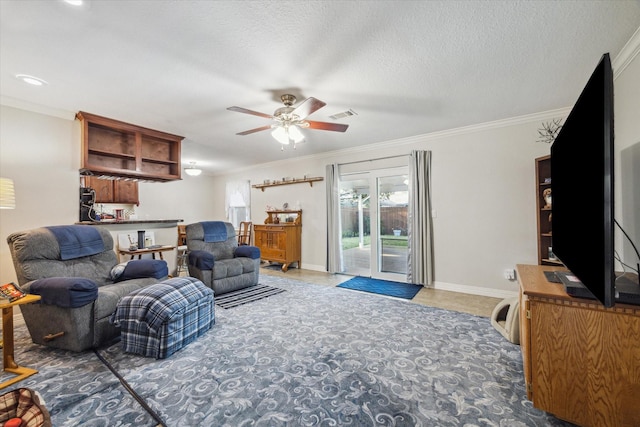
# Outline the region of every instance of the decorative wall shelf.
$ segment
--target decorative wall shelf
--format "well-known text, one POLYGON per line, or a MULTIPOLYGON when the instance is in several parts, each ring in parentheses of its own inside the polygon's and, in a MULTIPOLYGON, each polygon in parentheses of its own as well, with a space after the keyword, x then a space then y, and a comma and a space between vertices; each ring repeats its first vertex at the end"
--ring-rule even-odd
POLYGON ((270 187, 276 186, 296 184, 303 183, 309 183, 312 188, 314 182, 322 181, 325 179, 322 177, 312 177, 308 178, 303 178, 287 180, 278 181, 260 184, 251 185, 255 188, 261 189, 263 192, 265 188, 270 187))

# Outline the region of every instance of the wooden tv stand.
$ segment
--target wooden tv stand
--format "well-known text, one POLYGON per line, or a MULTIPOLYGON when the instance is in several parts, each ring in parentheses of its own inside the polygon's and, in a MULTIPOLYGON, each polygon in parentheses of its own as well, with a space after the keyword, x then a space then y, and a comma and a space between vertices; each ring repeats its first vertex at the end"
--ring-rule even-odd
POLYGON ((560 270, 564 268, 545 265, 516 265, 517 275, 520 286, 520 337, 527 394, 535 407, 550 413, 561 419, 583 426, 640 426, 640 306, 618 304, 610 308, 605 308, 595 300, 573 298, 567 295, 562 284, 548 282, 543 271, 560 270))

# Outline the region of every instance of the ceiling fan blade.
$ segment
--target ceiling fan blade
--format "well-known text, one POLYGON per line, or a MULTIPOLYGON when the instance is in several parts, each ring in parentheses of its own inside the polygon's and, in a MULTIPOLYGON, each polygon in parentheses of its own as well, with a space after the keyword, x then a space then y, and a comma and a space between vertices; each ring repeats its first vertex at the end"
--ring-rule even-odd
POLYGON ((238 135, 246 135, 254 133, 265 130, 271 129, 272 126, 270 125, 266 125, 264 126, 252 129, 242 132, 235 134, 238 135))
POLYGON ((255 115, 258 116, 268 118, 275 118, 272 115, 259 112, 247 109, 240 107, 235 106, 227 108, 227 110, 238 112, 255 115))
POLYGON ((305 121, 309 124, 308 128, 313 129, 326 130, 330 131, 345 132, 350 125, 343 124, 331 123, 327 122, 309 121, 305 121))
POLYGON ((326 103, 315 98, 309 97, 301 104, 292 111, 291 114, 296 115, 301 120, 305 118, 314 112, 318 110, 326 105, 326 103))

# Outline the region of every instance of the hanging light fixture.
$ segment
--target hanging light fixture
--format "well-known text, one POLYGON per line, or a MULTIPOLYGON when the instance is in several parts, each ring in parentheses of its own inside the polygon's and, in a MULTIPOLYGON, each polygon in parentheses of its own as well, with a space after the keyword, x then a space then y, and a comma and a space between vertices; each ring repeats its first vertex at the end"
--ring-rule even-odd
POLYGON ((186 168, 185 169, 185 173, 186 173, 191 176, 197 176, 201 174, 202 172, 202 170, 198 168, 195 167, 196 163, 197 162, 190 162, 190 166, 186 168))
POLYGON ((16 206, 15 201, 15 197, 14 184, 13 180, 8 178, 0 177, 0 209, 15 209, 16 206))
POLYGON ((284 145, 294 144, 294 149, 296 144, 301 142, 304 140, 304 136, 298 127, 294 125, 290 126, 286 125, 283 126, 279 126, 274 129, 271 134, 283 147, 284 150, 284 145))

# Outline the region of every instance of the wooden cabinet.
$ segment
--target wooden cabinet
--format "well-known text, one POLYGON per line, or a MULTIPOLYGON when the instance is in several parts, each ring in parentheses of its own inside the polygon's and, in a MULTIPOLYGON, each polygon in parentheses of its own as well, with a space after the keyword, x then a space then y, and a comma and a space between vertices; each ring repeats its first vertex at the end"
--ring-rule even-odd
POLYGON ((558 417, 584 427, 640 426, 640 406, 637 399, 640 394, 640 306, 617 304, 611 308, 605 308, 596 301, 574 298, 567 295, 562 284, 547 282, 543 271, 563 270, 559 267, 530 265, 517 265, 517 274, 520 285, 520 337, 527 393, 534 406, 558 417))
POLYGON ((181 179, 181 142, 183 137, 149 129, 80 111, 77 116, 82 125, 82 159, 81 174, 155 181, 168 181, 181 179))
POLYGON ((96 177, 84 177, 86 187, 89 187, 94 189, 96 193, 95 203, 110 203, 133 204, 139 205, 138 188, 138 183, 133 181, 116 180, 100 179, 96 177))
POLYGON ((302 210, 282 210, 280 211, 269 211, 264 225, 258 224, 254 224, 254 244, 261 250, 261 259, 268 261, 282 263, 282 271, 286 272, 291 264, 295 262, 298 268, 301 268, 301 228, 302 210))
POLYGON ((552 253, 552 203, 547 202, 551 197, 551 162, 549 155, 535 159, 536 181, 536 194, 538 253, 538 264, 543 265, 561 265, 560 261, 555 258, 552 253))

